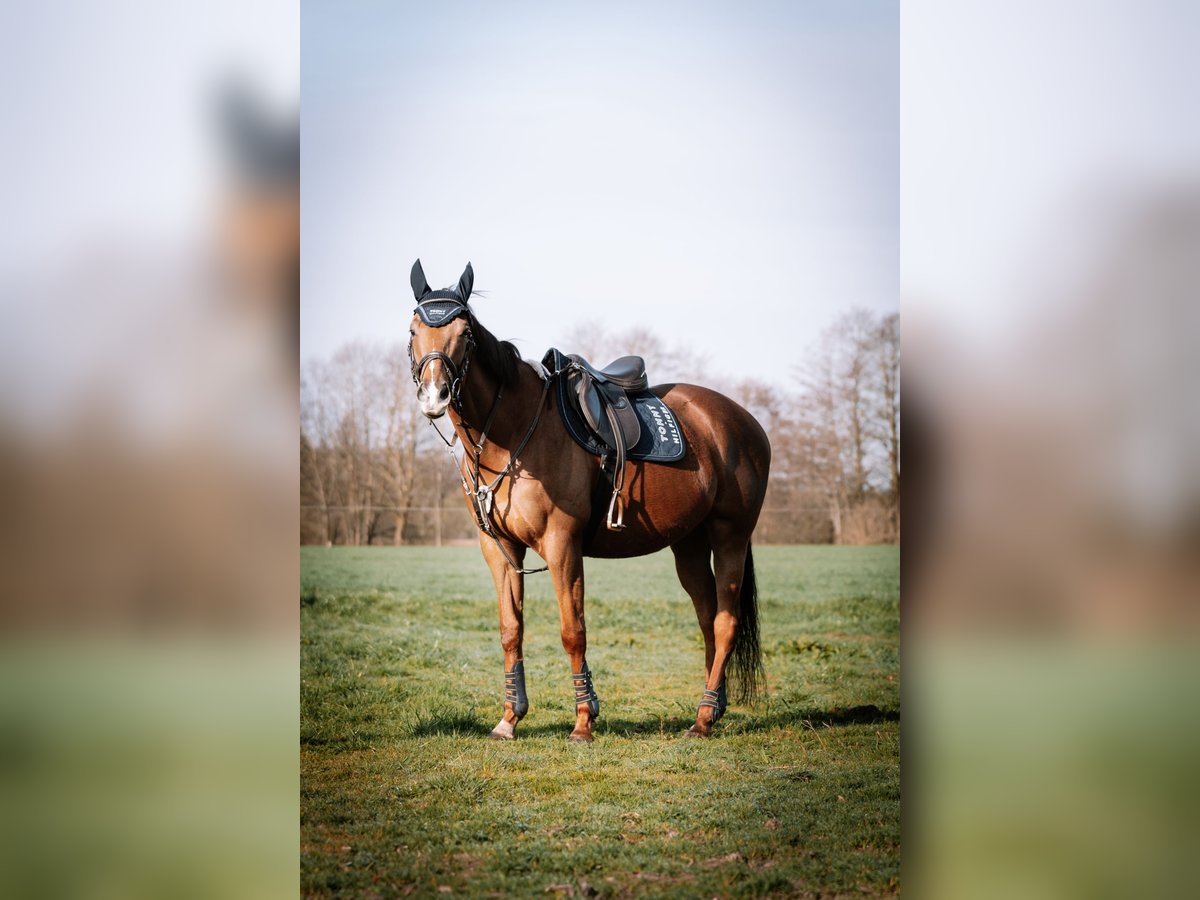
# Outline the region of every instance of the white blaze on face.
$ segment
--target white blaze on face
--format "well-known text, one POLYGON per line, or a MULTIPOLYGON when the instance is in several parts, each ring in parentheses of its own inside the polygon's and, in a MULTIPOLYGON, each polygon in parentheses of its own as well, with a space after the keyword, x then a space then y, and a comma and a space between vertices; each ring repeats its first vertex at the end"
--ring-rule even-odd
MULTIPOLYGON (((451 399, 452 377, 450 368, 442 358, 434 358, 424 365, 417 388, 417 398, 422 414, 431 419, 440 418, 447 410, 451 399)), ((413 342, 413 353, 417 366, 431 352, 442 352, 453 358, 453 340, 446 328, 431 328, 424 325, 415 315, 410 331, 413 342)))
POLYGON ((442 360, 437 359, 427 365, 417 390, 418 401, 423 414, 431 419, 439 418, 444 414, 450 403, 450 378, 447 368, 442 360))

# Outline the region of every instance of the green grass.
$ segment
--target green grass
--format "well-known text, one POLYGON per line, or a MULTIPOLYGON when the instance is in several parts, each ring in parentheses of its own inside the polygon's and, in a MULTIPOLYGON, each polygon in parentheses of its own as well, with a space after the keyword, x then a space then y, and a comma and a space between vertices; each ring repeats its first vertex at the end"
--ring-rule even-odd
POLYGON ((755 547, 762 639, 770 694, 755 707, 732 707, 709 741, 682 740, 703 686, 703 649, 691 604, 676 580, 669 552, 630 561, 586 561, 589 661, 603 708, 590 747, 567 742, 574 718, 569 668, 558 637, 558 613, 547 574, 527 578, 525 659, 531 708, 513 743, 485 739, 501 712, 503 665, 491 578, 475 548, 305 548, 302 552, 301 768, 302 887, 305 895, 388 896, 396 893, 493 895, 714 896, 889 894, 899 889, 899 556, 896 547, 755 547))

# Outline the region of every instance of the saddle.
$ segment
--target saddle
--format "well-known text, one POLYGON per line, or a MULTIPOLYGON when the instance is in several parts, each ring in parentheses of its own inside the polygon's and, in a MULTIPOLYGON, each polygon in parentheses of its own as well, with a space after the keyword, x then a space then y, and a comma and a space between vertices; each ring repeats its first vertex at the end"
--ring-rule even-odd
POLYGON ((648 381, 643 358, 636 356, 624 356, 599 369, 577 354, 565 355, 552 348, 543 361, 548 370, 561 380, 559 394, 560 410, 574 438, 589 451, 601 456, 604 464, 611 458, 614 464, 612 475, 612 492, 605 520, 608 528, 616 532, 623 529, 624 501, 621 496, 626 462, 641 440, 643 428, 634 402, 647 396, 648 381), (572 426, 571 418, 587 427, 587 434, 580 436, 572 426))
POLYGON ((578 408, 589 427, 611 453, 614 460, 613 489, 605 520, 608 530, 618 531, 623 529, 624 502, 621 493, 629 450, 637 445, 641 436, 641 424, 635 412, 630 394, 645 390, 648 386, 644 360, 636 356, 624 356, 598 370, 578 354, 567 356, 571 363, 565 375, 568 385, 578 402, 578 408))

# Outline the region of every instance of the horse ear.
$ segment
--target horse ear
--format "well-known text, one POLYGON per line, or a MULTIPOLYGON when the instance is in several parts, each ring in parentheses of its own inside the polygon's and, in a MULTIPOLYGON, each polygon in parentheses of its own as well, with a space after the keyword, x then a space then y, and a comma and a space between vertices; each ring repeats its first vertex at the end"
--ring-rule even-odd
POLYGON ((473 285, 473 268, 469 261, 457 285, 457 292, 464 303, 470 298, 473 285))
POLYGON ((416 300, 420 301, 424 295, 430 293, 431 289, 427 282, 420 260, 418 258, 412 267, 410 281, 414 294, 416 300))

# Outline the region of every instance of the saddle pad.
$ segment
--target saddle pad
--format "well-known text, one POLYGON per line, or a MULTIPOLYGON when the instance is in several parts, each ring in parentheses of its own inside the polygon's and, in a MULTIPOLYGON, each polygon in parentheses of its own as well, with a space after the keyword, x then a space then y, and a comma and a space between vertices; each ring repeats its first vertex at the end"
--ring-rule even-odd
MULTIPOLYGON (((629 448, 627 458, 631 461, 644 461, 664 463, 679 461, 686 452, 685 439, 673 413, 665 402, 647 389, 629 394, 632 406, 641 423, 641 435, 636 446, 629 448)), ((557 350, 550 350, 543 361, 557 382, 555 393, 561 418, 572 438, 590 453, 600 456, 610 452, 603 443, 595 437, 575 406, 567 376, 561 371, 569 362, 557 350)))

